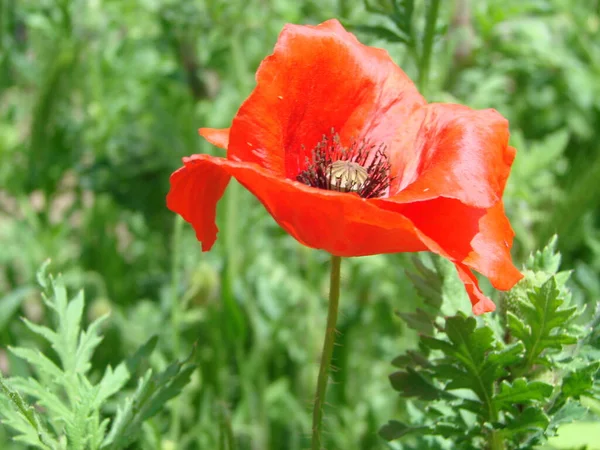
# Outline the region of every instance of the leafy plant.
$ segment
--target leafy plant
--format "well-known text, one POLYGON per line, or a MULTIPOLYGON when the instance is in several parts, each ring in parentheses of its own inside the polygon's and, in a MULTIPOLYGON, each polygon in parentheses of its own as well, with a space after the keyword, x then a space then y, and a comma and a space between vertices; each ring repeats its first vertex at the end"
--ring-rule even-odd
MULTIPOLYGON (((452 441, 457 449, 512 449, 531 448, 556 434, 561 424, 586 417, 589 413, 582 399, 600 394, 600 383, 597 376, 600 365, 595 358, 584 350, 585 344, 591 339, 590 326, 578 326, 577 321, 582 311, 570 304, 570 292, 566 285, 570 272, 559 272, 560 256, 556 251, 556 238, 547 247, 531 256, 526 265, 525 278, 503 298, 501 314, 484 323, 460 313, 436 322, 436 315, 422 310, 417 314, 405 315, 408 325, 423 332, 419 340, 419 350, 409 352, 393 361, 401 369, 390 376, 392 387, 404 397, 415 399, 420 415, 409 422, 391 421, 380 430, 380 435, 389 441, 410 435, 424 446, 423 437, 429 435, 452 441), (438 326, 431 330, 422 328, 426 318, 438 326)), ((419 287, 432 272, 420 268, 421 277, 413 277, 419 287)), ((441 297, 442 290, 428 290, 429 297, 441 297)))
POLYGON ((16 356, 30 364, 33 372, 31 377, 12 377, 0 380, 2 408, 0 412, 5 424, 17 432, 15 439, 35 448, 48 449, 114 450, 126 448, 138 439, 144 422, 152 417, 172 398, 179 394, 190 378, 195 366, 186 361, 173 363, 160 373, 149 367, 137 381, 137 388, 128 396, 123 395, 127 384, 143 366, 156 345, 158 339, 152 338, 129 359, 114 368, 107 367, 101 377, 91 371, 91 357, 102 340, 101 327, 106 316, 100 317, 83 330, 81 324, 85 304, 82 290, 69 302, 63 280, 46 274, 47 262, 38 273, 38 280, 45 293, 44 301, 55 317, 55 327, 49 328, 24 319, 25 324, 32 332, 43 338, 51 345, 53 353, 43 353, 32 348, 16 347, 9 349, 16 356), (106 406, 110 400, 117 412, 112 420, 106 414, 106 406))

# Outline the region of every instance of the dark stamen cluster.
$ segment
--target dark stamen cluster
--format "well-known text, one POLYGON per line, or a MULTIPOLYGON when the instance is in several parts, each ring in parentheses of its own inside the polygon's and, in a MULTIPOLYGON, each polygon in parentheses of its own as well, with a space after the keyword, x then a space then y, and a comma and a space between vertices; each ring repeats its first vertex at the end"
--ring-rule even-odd
POLYGON ((297 176, 297 180, 309 186, 322 189, 346 192, 355 192, 363 198, 372 198, 379 197, 385 194, 391 182, 390 173, 390 162, 383 145, 375 146, 363 141, 359 143, 354 142, 348 147, 343 147, 337 134, 333 130, 330 136, 324 135, 322 139, 313 150, 312 161, 307 161, 306 169, 297 176), (341 165, 340 162, 347 162, 341 165))

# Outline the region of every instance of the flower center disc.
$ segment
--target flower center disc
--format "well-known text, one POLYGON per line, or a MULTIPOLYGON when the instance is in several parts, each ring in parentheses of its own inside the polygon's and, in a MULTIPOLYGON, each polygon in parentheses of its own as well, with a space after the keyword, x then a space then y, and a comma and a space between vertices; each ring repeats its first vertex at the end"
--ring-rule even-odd
POLYGON ((347 147, 341 144, 339 137, 332 128, 331 135, 324 135, 322 139, 313 150, 311 159, 307 159, 305 169, 296 176, 296 180, 314 188, 358 194, 362 198, 373 198, 386 196, 392 180, 391 171, 391 165, 384 145, 373 145, 364 140, 359 142, 353 142, 347 147))
POLYGON ((367 180, 369 176, 368 171, 361 165, 355 162, 351 161, 338 160, 333 162, 329 167, 328 174, 327 174, 331 190, 335 190, 343 192, 358 192, 367 180))

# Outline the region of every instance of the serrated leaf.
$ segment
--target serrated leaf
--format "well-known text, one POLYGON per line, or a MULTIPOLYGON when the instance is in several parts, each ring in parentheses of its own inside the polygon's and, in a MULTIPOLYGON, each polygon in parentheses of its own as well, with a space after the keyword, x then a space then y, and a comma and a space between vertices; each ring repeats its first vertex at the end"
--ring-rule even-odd
POLYGON ((435 435, 441 436, 447 439, 451 439, 454 443, 458 443, 461 441, 459 438, 468 438, 467 433, 465 433, 464 427, 460 427, 453 423, 445 423, 436 423, 432 430, 430 434, 435 435))
POLYGON ((400 42, 406 44, 408 43, 408 38, 404 33, 397 31, 392 30, 388 28, 381 26, 359 25, 353 25, 349 28, 354 31, 367 33, 372 35, 378 38, 389 42, 394 43, 400 42))
POLYGON ((38 350, 21 348, 17 347, 18 348, 9 347, 10 352, 31 364, 39 375, 48 377, 51 380, 55 380, 60 379, 63 375, 62 370, 50 359, 38 350))
POLYGON ((119 449, 126 448, 135 438, 137 433, 139 433, 139 428, 135 427, 137 414, 141 405, 145 402, 151 393, 151 388, 152 370, 148 369, 144 376, 139 379, 137 388, 133 395, 125 399, 123 403, 118 406, 116 415, 109 432, 102 444, 102 449, 119 449))
POLYGON ((11 378, 11 382, 15 388, 19 390, 22 394, 30 396, 36 399, 38 404, 42 406, 52 413, 52 415, 61 418, 68 417, 71 413, 68 407, 55 391, 57 384, 47 385, 43 385, 37 380, 32 378, 26 379, 18 377, 16 378, 11 378))
POLYGON ((37 334, 45 339, 50 343, 55 342, 57 338, 57 334, 49 328, 45 326, 36 324, 32 322, 25 318, 21 319, 29 329, 33 332, 37 334))
POLYGON ((49 449, 53 450, 58 448, 58 443, 52 438, 39 419, 33 407, 26 404, 26 403, 18 392, 10 389, 5 383, 0 374, 0 390, 10 401, 18 413, 20 420, 15 416, 10 414, 7 410, 3 410, 3 415, 8 419, 4 421, 6 425, 10 426, 21 433, 17 438, 33 446, 44 449, 49 449))
POLYGON ((454 353, 454 349, 451 343, 450 343, 445 340, 440 339, 429 336, 422 336, 421 341, 426 348, 432 350, 439 350, 446 354, 454 353))
POLYGON ((600 367, 600 362, 595 362, 584 367, 571 372, 564 377, 562 383, 562 390, 561 394, 566 398, 571 397, 577 399, 582 395, 590 394, 594 384, 595 375, 597 374, 600 367))
POLYGON ((541 407, 529 406, 521 412, 507 421, 507 425, 503 432, 505 436, 509 437, 524 433, 544 431, 549 424, 550 420, 541 407))
POLYGON ((548 349, 560 350, 565 345, 577 343, 576 337, 569 334, 566 330, 576 313, 576 307, 563 308, 564 299, 557 285, 555 277, 550 277, 543 285, 528 292, 528 302, 519 300, 519 308, 522 319, 511 313, 507 312, 507 323, 512 335, 522 341, 525 347, 526 359, 519 373, 524 373, 535 364, 543 364, 547 362, 540 356, 548 349))
POLYGON ((91 366, 90 362, 94 351, 101 342, 102 338, 99 333, 99 328, 104 321, 109 317, 106 315, 100 317, 90 324, 88 328, 80 333, 76 352, 73 364, 73 372, 84 374, 87 373, 91 366))
POLYGON ((515 404, 525 404, 536 401, 545 401, 552 393, 553 389, 551 385, 538 381, 529 382, 522 378, 515 380, 512 384, 506 381, 501 382, 500 392, 495 395, 492 400, 494 406, 499 410, 511 407, 515 404))
POLYGON ((150 355, 154 350, 158 342, 158 337, 155 335, 150 338, 141 346, 138 349, 134 354, 125 361, 125 363, 130 374, 136 373, 142 361, 147 361, 150 355))
MULTIPOLYGON (((54 279, 40 271, 40 282, 47 291, 43 299, 57 319, 55 329, 48 328, 25 320, 26 325, 34 332, 44 337, 56 352, 62 364, 55 364, 49 357, 37 350, 22 348, 10 348, 12 353, 28 362, 33 368, 37 378, 10 378, 11 385, 23 395, 33 398, 37 404, 44 409, 52 430, 59 434, 56 438, 48 436, 44 442, 56 442, 49 446, 40 445, 37 436, 31 429, 35 415, 33 408, 26 406, 18 394, 5 391, 17 405, 21 404, 23 414, 19 415, 6 408, 0 409, 0 413, 5 424, 17 430, 16 439, 38 448, 58 448, 58 442, 68 443, 69 449, 78 450, 97 449, 105 438, 109 421, 101 418, 100 410, 109 398, 118 392, 130 378, 129 366, 134 371, 142 360, 147 358, 156 345, 156 338, 150 340, 128 361, 120 364, 114 370, 108 366, 99 383, 95 385, 85 376, 91 365, 91 357, 101 340, 100 327, 105 317, 98 318, 84 331, 80 331, 84 307, 84 297, 82 291, 69 302, 62 277, 54 279)), ((188 381, 191 372, 190 365, 174 364, 159 376, 152 379, 153 391, 146 391, 147 397, 143 397, 143 411, 135 410, 140 419, 130 431, 135 434, 140 431, 143 420, 151 416, 169 399, 181 391, 181 386, 188 381)))
POLYGON ((556 430, 563 424, 572 423, 584 419, 588 413, 588 409, 576 401, 569 400, 552 416, 547 431, 547 435, 550 436, 555 435, 556 430))
POLYGON ((419 427, 414 427, 401 422, 394 420, 393 419, 379 429, 379 434, 384 440, 390 441, 398 439, 404 436, 409 434, 423 432, 428 428, 423 426, 419 427))
POLYGON ((54 284, 56 310, 59 318, 59 324, 57 332, 57 338, 53 343, 53 347, 59 356, 63 367, 66 372, 77 372, 77 356, 78 339, 80 331, 80 324, 83 312, 84 304, 83 292, 79 292, 73 300, 69 302, 63 307, 62 304, 63 298, 66 303, 67 296, 64 284, 60 278, 54 284))
POLYGON ((52 260, 48 259, 47 260, 43 262, 41 266, 36 273, 36 279, 38 283, 42 288, 43 290, 47 290, 49 287, 49 277, 47 273, 47 270, 52 260))
POLYGON ((492 349, 494 339, 492 330, 487 326, 476 328, 476 320, 472 317, 467 318, 463 315, 457 315, 446 320, 445 332, 450 340, 454 345, 453 356, 460 360, 466 367, 470 367, 475 371, 483 363, 486 353, 492 349))
POLYGON ((419 350, 407 350, 405 354, 400 355, 392 360, 392 365, 399 368, 403 369, 409 366, 412 367, 418 366, 417 367, 429 368, 432 365, 429 359, 428 354, 429 349, 421 345, 419 350))
POLYGON ((528 269, 535 271, 541 271, 552 274, 556 273, 560 267, 561 259, 560 253, 556 251, 557 247, 558 237, 554 235, 544 249, 531 254, 528 259, 525 265, 528 269))
POLYGON ((513 313, 511 311, 507 311, 506 315, 507 325, 511 332, 512 336, 523 341, 528 340, 531 334, 531 328, 526 324, 518 317, 513 313))
POLYGON ((447 356, 454 358, 455 362, 456 375, 450 383, 450 388, 468 387, 474 391, 482 402, 488 402, 492 392, 494 379, 489 376, 484 379, 483 374, 494 374, 493 370, 486 370, 486 354, 493 349, 493 331, 487 326, 476 328, 476 322, 474 318, 460 314, 446 319, 445 331, 451 343, 449 347, 441 348, 447 356))
POLYGON ((121 363, 114 370, 109 366, 106 370, 101 380, 97 386, 97 391, 95 398, 94 408, 99 409, 104 403, 108 399, 122 389, 130 378, 130 374, 125 363, 121 363))
POLYGON ((196 365, 190 365, 181 368, 181 371, 172 377, 171 381, 165 380, 166 382, 157 391, 152 397, 146 406, 141 417, 143 422, 144 421, 152 417, 170 400, 180 393, 181 391, 190 380, 192 374, 196 369, 196 365))
POLYGON ((191 375, 196 368, 196 366, 185 361, 173 363, 160 373, 154 376, 150 368, 139 381, 138 386, 134 394, 126 399, 118 408, 116 417, 108 434, 102 445, 102 449, 124 449, 133 442, 141 430, 141 424, 154 415, 171 399, 180 393, 184 386, 189 382, 191 375))
POLYGON ((418 255, 414 255, 412 259, 414 266, 414 270, 407 270, 406 273, 413 283, 418 293, 432 311, 432 313, 440 310, 443 298, 442 290, 444 278, 438 267, 433 270, 426 266, 421 258, 427 258, 430 256, 418 255))
MULTIPOLYGON (((488 362, 493 365, 503 368, 514 364, 521 360, 525 349, 524 345, 520 342, 517 342, 498 350, 490 352, 487 356, 488 362)), ((497 375, 498 378, 501 375, 497 375)))
POLYGON ((443 396, 443 392, 435 386, 431 380, 425 375, 408 366, 405 371, 399 371, 390 375, 389 378, 393 388, 401 393, 405 397, 417 397, 423 400, 429 401, 438 399, 443 396))
POLYGON ((406 323, 409 327, 421 333, 428 334, 432 332, 433 326, 433 322, 431 317, 421 309, 417 309, 415 313, 399 312, 398 314, 406 323))

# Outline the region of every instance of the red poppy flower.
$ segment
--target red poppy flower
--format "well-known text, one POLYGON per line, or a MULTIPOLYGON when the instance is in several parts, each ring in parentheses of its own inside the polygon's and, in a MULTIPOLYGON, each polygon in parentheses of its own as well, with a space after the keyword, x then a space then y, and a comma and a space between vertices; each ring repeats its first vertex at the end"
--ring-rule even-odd
POLYGON ((494 110, 476 111, 464 106, 451 104, 427 104, 405 73, 393 63, 386 51, 361 44, 334 19, 316 26, 285 25, 272 54, 263 61, 256 74, 257 87, 241 106, 229 129, 199 129, 201 135, 214 145, 228 150, 226 158, 198 154, 183 159, 184 167, 173 173, 166 205, 193 225, 204 252, 211 248, 216 239, 215 213, 217 204, 232 176, 258 198, 279 225, 303 244, 341 257, 430 250, 454 262, 477 315, 495 309, 494 303, 483 295, 471 268, 488 277, 494 287, 507 291, 522 277, 511 261, 510 251, 514 234, 504 212, 501 198, 516 151, 508 145, 508 122, 494 110))

